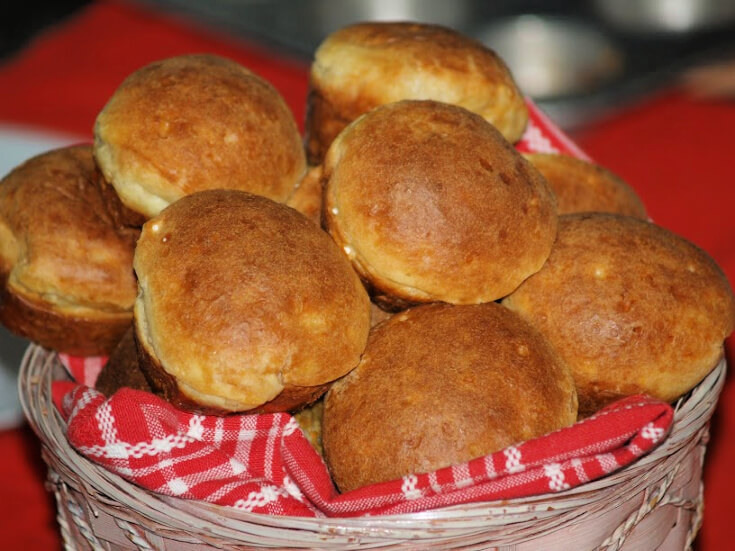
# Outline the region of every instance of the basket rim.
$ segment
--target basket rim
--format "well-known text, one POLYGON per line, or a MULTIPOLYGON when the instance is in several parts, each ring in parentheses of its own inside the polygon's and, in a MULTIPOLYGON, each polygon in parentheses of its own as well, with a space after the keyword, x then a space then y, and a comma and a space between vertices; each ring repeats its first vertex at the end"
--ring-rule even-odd
POLYGON ((619 486, 618 502, 624 501, 633 492, 640 491, 637 478, 650 472, 652 463, 671 462, 664 471, 676 468, 675 452, 706 424, 713 412, 725 380, 727 362, 724 353, 714 368, 691 392, 676 403, 674 419, 670 433, 659 446, 633 463, 606 476, 567 490, 507 500, 462 504, 411 513, 350 517, 306 517, 255 513, 221 505, 155 494, 130 482, 94 463, 74 450, 66 439, 63 420, 51 400, 50 389, 54 371, 63 370, 56 353, 31 343, 23 356, 18 382, 21 405, 27 420, 59 467, 73 473, 81 486, 80 490, 127 518, 143 517, 159 525, 162 531, 175 530, 191 531, 196 525, 215 526, 218 532, 237 541, 245 535, 260 537, 263 530, 269 531, 268 541, 273 542, 272 529, 283 530, 283 542, 292 545, 295 530, 302 538, 304 530, 323 543, 323 537, 344 537, 345 542, 353 541, 355 536, 380 538, 387 536, 411 539, 414 529, 437 530, 437 523, 445 523, 454 528, 475 524, 480 518, 486 527, 496 523, 506 525, 509 517, 515 522, 550 519, 553 524, 559 524, 579 515, 579 505, 591 505, 593 510, 604 494, 609 503, 608 487, 619 486))

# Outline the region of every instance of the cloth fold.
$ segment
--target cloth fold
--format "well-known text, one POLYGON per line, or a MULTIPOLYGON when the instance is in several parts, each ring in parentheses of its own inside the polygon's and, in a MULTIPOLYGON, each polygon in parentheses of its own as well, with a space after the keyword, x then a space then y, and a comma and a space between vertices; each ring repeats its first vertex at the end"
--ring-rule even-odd
POLYGON ((286 413, 259 415, 237 414, 224 417, 198 415, 178 410, 161 398, 145 392, 124 388, 107 398, 89 386, 105 359, 81 359, 60 355, 62 362, 79 382, 66 381, 54 383, 53 394, 56 405, 68 424, 68 438, 72 446, 90 460, 149 491, 175 497, 200 500, 263 514, 317 517, 344 517, 416 512, 451 505, 518 498, 562 491, 596 479, 623 468, 661 444, 670 430, 674 414, 672 406, 640 395, 618 401, 575 425, 467 462, 426 473, 414 474, 340 494, 332 482, 326 465, 305 436, 294 417, 286 413))
MULTIPOLYGON (((300 429, 294 417, 285 413, 262 415, 201 416, 180 411, 155 395, 123 388, 108 399, 92 388, 106 358, 79 358, 59 355, 75 382, 58 382, 53 390, 55 403, 68 422, 68 437, 72 446, 91 460, 150 491, 176 497, 201 500, 260 513, 301 516, 356 516, 415 512, 449 505, 525 497, 572 488, 620 469, 657 446, 670 430, 674 412, 670 405, 638 396, 619 401, 590 418, 573 426, 462 464, 446 467, 430 473, 408 474, 400 479, 377 484, 340 494, 332 482, 326 465, 300 429)), ((521 152, 559 153, 582 158, 588 157, 529 100, 529 125, 516 147, 521 152)))

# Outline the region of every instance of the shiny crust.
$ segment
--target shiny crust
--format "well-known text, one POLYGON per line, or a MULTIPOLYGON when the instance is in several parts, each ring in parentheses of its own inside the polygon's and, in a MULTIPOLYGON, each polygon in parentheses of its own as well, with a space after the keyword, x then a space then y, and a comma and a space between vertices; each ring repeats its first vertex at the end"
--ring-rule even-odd
POLYGON ((51 349, 78 355, 108 354, 131 323, 136 284, 132 268, 133 253, 138 231, 117 227, 110 217, 95 181, 95 170, 90 146, 75 146, 51 151, 30 159, 7 175, 0 184, 0 320, 11 331, 51 349))
POLYGON ((426 472, 481 456, 574 423, 577 417, 576 393, 570 370, 540 334, 515 314, 494 302, 480 305, 458 306, 439 304, 421 306, 396 314, 373 329, 359 366, 331 387, 324 399, 322 439, 326 462, 340 491, 345 492, 370 484, 394 479, 413 472, 426 472))
POLYGON ((326 385, 356 366, 365 344, 370 323, 369 299, 356 274, 326 233, 294 209, 259 196, 233 190, 209 190, 184 197, 145 224, 135 254, 135 268, 139 282, 139 292, 134 311, 140 361, 153 387, 178 406, 209 413, 252 410, 292 409, 319 398, 326 385), (267 408, 255 409, 271 401, 267 408))
POLYGON ((541 175, 486 120, 462 108, 432 101, 408 100, 379 107, 352 123, 333 143, 322 167, 325 190, 322 223, 350 259, 377 301, 387 309, 398 309, 414 303, 441 301, 460 304, 486 302, 505 296, 544 264, 556 235, 556 210, 552 193, 541 175))
POLYGON ((641 199, 630 185, 609 170, 595 163, 566 155, 538 153, 528 153, 524 155, 544 176, 555 195, 559 214, 567 214, 579 212, 607 212, 637 217, 644 220, 648 219, 645 207, 641 199))
POLYGON ((155 62, 132 73, 119 87, 99 114, 95 124, 95 157, 107 181, 113 185, 124 204, 147 218, 154 215, 171 202, 194 191, 216 188, 240 189, 281 201, 286 200, 305 171, 305 156, 300 135, 292 113, 278 92, 271 84, 233 61, 210 55, 184 55, 155 62))
POLYGON ((723 352, 723 341, 735 327, 735 304, 730 286, 722 271, 704 251, 669 231, 646 221, 612 214, 571 214, 560 217, 558 239, 546 265, 503 301, 504 305, 517 312, 545 334, 572 368, 578 388, 581 413, 587 414, 622 396, 644 392, 665 401, 672 401, 696 385, 716 364, 723 352))
POLYGON ((491 50, 480 43, 447 28, 429 24, 398 22, 368 22, 345 27, 328 36, 316 50, 310 73, 310 89, 307 103, 306 138, 308 157, 312 164, 320 163, 330 144, 341 130, 360 115, 377 106, 405 99, 430 99, 459 105, 479 114, 495 126, 509 141, 514 142, 520 138, 528 122, 528 114, 524 99, 505 63, 491 50))

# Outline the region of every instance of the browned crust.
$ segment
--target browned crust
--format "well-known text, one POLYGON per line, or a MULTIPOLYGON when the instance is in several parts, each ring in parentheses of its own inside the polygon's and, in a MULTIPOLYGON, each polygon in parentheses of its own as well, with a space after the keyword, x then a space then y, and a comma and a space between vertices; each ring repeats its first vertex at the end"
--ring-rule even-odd
POLYGON ((151 375, 173 400, 179 389, 204 407, 249 411, 275 398, 286 389, 286 393, 267 408, 291 408, 296 399, 313 400, 324 391, 320 388, 356 366, 369 332, 370 316, 368 295, 354 271, 327 233, 292 208, 265 198, 237 190, 208 190, 184 197, 145 224, 136 251, 134 264, 140 289, 135 309, 137 332, 166 373, 176 378, 175 385, 150 368, 151 375))
POLYGON ((132 308, 136 293, 136 284, 132 266, 133 252, 139 229, 118 227, 108 211, 95 178, 95 169, 91 145, 77 145, 49 151, 33 157, 11 171, 0 183, 0 229, 3 240, 0 244, 0 268, 3 288, 0 306, 2 321, 10 330, 49 348, 75 354, 107 354, 112 350, 132 318, 132 308))
POLYGON ((412 304, 441 301, 462 304, 492 301, 508 294, 541 266, 548 256, 556 233, 556 210, 553 195, 541 174, 512 147, 487 121, 465 109, 433 101, 407 100, 377 107, 354 122, 335 140, 323 165, 324 188, 323 225, 349 257, 375 300, 388 310, 402 309, 412 304))
MULTIPOLYGON (((188 412, 206 415, 226 416, 235 413, 229 410, 209 406, 205 406, 190 398, 180 390, 175 378, 166 372, 159 362, 147 350, 141 342, 136 329, 135 336, 135 343, 137 350, 137 359, 139 367, 152 391, 161 396, 175 407, 188 412)), ((314 386, 288 386, 277 396, 271 400, 255 408, 246 411, 251 414, 270 413, 292 411, 308 406, 316 401, 327 391, 332 382, 314 386)))
MULTIPOLYGON (((403 293, 400 287, 390 285, 390 282, 380 283, 380 275, 372 273, 368 269, 363 267, 359 262, 353 261, 356 272, 360 275, 361 280, 370 297, 372 311, 376 313, 374 317, 380 317, 378 311, 383 312, 389 316, 396 313, 421 304, 435 302, 443 302, 438 298, 427 298, 422 300, 420 297, 411 297, 401 296, 403 293)), ((452 301, 444 299, 447 303, 452 301)))
POLYGON ((323 160, 329 147, 339 133, 352 121, 375 106, 370 102, 355 102, 348 105, 339 105, 335 102, 329 101, 321 91, 311 82, 308 95, 305 129, 305 141, 307 160, 310 165, 319 165, 323 160))
POLYGON ((735 326, 735 301, 727 277, 708 254, 683 238, 654 224, 631 217, 605 213, 561 215, 557 241, 545 266, 503 301, 505 305, 517 312, 544 333, 572 368, 580 397, 580 411, 588 413, 621 396, 642 393, 671 402, 698 383, 721 359, 723 342, 735 326))
POLYGON ((101 312, 78 315, 62 313, 45 303, 32 301, 9 290, 7 286, 7 276, 0 277, 0 322, 9 330, 15 334, 33 341, 49 349, 79 356, 107 355, 112 351, 131 323, 133 311, 107 314, 101 312))
MULTIPOLYGON (((147 219, 146 216, 127 207, 120 199, 115 188, 106 181, 101 171, 96 166, 94 180, 100 192, 100 195, 107 211, 114 224, 121 227, 127 227, 139 229, 147 219)), ((136 234, 133 240, 137 240, 138 234, 136 234)))
POLYGON ((517 142, 526 126, 528 115, 524 99, 505 63, 491 50, 479 42, 446 27, 423 23, 395 22, 367 22, 347 26, 329 35, 316 51, 311 73, 305 127, 307 154, 310 163, 317 164, 322 161, 331 142, 348 123, 377 106, 405 99, 433 99, 463 106, 479 114, 495 125, 508 140, 517 142))
POLYGON ((581 212, 607 212, 631 216, 646 220, 648 216, 643 202, 634 189, 618 176, 609 170, 593 162, 561 154, 528 153, 524 155, 544 176, 556 196, 558 214, 567 214, 581 212))
POLYGON ((322 385, 310 386, 293 386, 285 388, 276 398, 252 410, 251 413, 270 413, 286 411, 297 411, 314 403, 327 392, 332 383, 330 382, 322 385))
POLYGON ((292 113, 278 91, 267 81, 234 61, 214 55, 192 54, 158 60, 131 73, 116 90, 95 120, 95 157, 107 181, 116 188, 121 199, 130 209, 149 217, 160 212, 160 202, 167 204, 185 195, 205 189, 232 188, 259 194, 281 202, 286 200, 305 170, 305 155, 302 139, 292 113), (143 197, 136 186, 142 187, 148 195, 143 197))
POLYGON ((118 390, 122 388, 129 388, 149 392, 153 391, 138 363, 137 349, 135 341, 133 324, 131 324, 119 342, 115 347, 99 374, 95 382, 95 389, 101 392, 106 396, 111 396, 118 390))
POLYGON ((394 479, 409 473, 425 472, 472 459, 574 423, 577 415, 576 393, 570 370, 542 336, 518 316, 495 303, 460 306, 441 304, 419 306, 396 315, 373 328, 363 357, 357 368, 335 383, 325 396, 322 439, 326 460, 337 486, 344 492, 373 483, 394 479))

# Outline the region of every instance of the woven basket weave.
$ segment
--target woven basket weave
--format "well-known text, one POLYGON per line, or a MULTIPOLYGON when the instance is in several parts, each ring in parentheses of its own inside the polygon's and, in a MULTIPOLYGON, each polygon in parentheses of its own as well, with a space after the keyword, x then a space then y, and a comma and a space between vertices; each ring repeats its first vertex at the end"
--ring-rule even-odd
POLYGON ((19 380, 21 402, 27 419, 41 440, 43 457, 48 466, 48 487, 56 496, 59 523, 66 550, 124 550, 191 551, 209 549, 241 550, 259 548, 284 549, 476 549, 506 551, 600 550, 676 551, 690 549, 702 518, 702 464, 708 438, 708 425, 724 382, 726 368, 725 359, 684 399, 678 402, 671 434, 658 448, 629 466, 609 476, 563 492, 501 502, 470 504, 410 514, 375 517, 316 519, 255 514, 196 501, 190 501, 153 494, 130 483, 79 455, 67 442, 65 425, 51 399, 51 381, 69 378, 55 354, 31 344, 22 361, 19 380))

